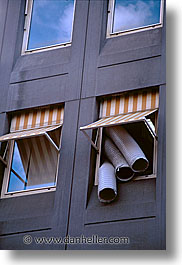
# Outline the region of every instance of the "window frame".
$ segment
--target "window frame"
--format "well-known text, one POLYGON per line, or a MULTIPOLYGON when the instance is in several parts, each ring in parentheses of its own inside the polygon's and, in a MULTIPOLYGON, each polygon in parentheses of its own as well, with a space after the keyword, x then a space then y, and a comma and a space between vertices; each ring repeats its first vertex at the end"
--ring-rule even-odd
MULTIPOLYGON (((98 185, 98 172, 100 165, 101 158, 102 152, 103 135, 103 131, 104 127, 99 127, 101 128, 97 128, 98 137, 96 140, 96 145, 98 150, 96 156, 96 163, 94 180, 94 184, 97 185, 98 185)), ((148 174, 139 176, 134 176, 134 179, 133 177, 132 181, 143 180, 154 178, 156 178, 157 174, 157 141, 156 137, 153 137, 153 143, 154 147, 153 154, 153 172, 152 174, 148 174)), ((158 121, 157 123, 158 118, 158 114, 155 114, 155 123, 156 133, 157 131, 157 127, 158 121)), ((135 122, 131 122, 132 125, 135 122)), ((115 125, 118 126, 123 126, 121 125, 115 125)), ((112 126, 107 126, 110 127, 114 127, 112 126)))
MULTIPOLYGON (((6 159, 7 163, 5 168, 4 175, 1 192, 1 199, 13 197, 17 197, 22 196, 34 194, 48 192, 52 191, 56 191, 57 182, 59 163, 60 155, 62 136, 62 126, 60 126, 60 127, 56 129, 61 130, 60 134, 60 138, 58 155, 57 159, 56 172, 55 185, 46 187, 42 187, 25 190, 18 191, 8 192, 8 188, 10 177, 11 168, 13 159, 14 148, 15 142, 17 140, 11 140, 7 141, 7 145, 8 151, 7 149, 6 159)), ((32 136, 28 138, 30 138, 37 137, 41 137, 39 136, 32 136)), ((21 132, 24 131, 28 131, 26 130, 21 130, 21 132)), ((44 137, 46 137, 45 134, 44 137)), ((27 138, 29 137, 24 137, 27 138)))
POLYGON ((153 29, 160 28, 163 26, 163 22, 164 8, 164 0, 161 0, 160 9, 160 21, 159 23, 146 26, 140 27, 135 28, 121 31, 116 32, 112 32, 113 25, 114 21, 114 14, 115 0, 108 0, 108 7, 107 11, 108 15, 107 20, 107 29, 106 38, 111 38, 123 35, 134 33, 142 31, 149 30, 153 29))
POLYGON ((23 40, 22 45, 22 49, 21 54, 24 55, 39 52, 56 49, 58 48, 62 48, 71 46, 73 35, 73 29, 75 17, 75 12, 76 0, 74 0, 73 19, 72 24, 71 37, 70 42, 67 42, 53 45, 45 46, 33 49, 27 49, 28 47, 29 36, 31 24, 32 13, 33 5, 33 1, 35 0, 26 0, 25 10, 24 17, 25 15, 24 27, 23 40))
MULTIPOLYGON (((98 185, 98 172, 100 165, 102 153, 103 134, 103 130, 105 127, 122 126, 122 124, 118 124, 114 125, 100 126, 97 128, 92 128, 92 130, 97 130, 95 140, 90 138, 83 127, 80 127, 81 130, 87 138, 96 152, 96 159, 95 170, 94 181, 94 185, 98 185)), ((158 110, 157 108, 155 112, 154 110, 155 115, 155 119, 154 123, 155 129, 154 135, 151 131, 152 130, 147 121, 147 119, 146 118, 144 122, 149 132, 153 137, 153 146, 154 144, 153 153, 153 170, 152 174, 147 174, 139 176, 134 176, 134 177, 131 181, 143 180, 156 178, 157 174, 157 145, 158 139, 157 141, 158 122, 158 110)), ((133 124, 139 122, 137 121, 126 122, 125 124, 133 124)))

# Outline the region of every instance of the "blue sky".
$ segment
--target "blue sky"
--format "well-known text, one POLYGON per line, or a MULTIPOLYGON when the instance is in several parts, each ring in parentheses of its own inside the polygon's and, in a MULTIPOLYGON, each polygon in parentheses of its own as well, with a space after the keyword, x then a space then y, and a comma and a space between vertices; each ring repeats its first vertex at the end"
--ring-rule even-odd
MULTIPOLYGON (((24 170, 23 165, 21 160, 19 151, 17 145, 16 141, 15 143, 13 156, 12 167, 19 175, 24 181, 26 178, 26 174, 24 170)), ((8 189, 9 193, 11 191, 23 190, 24 188, 24 183, 15 175, 11 171, 9 185, 8 189)))
POLYGON ((71 38, 72 27, 74 8, 74 0, 34 0, 32 15, 28 46, 28 49, 33 49, 53 45, 68 42, 70 42, 71 38))
POLYGON ((115 5, 115 10, 113 28, 113 32, 123 31, 126 30, 140 27, 147 26, 153 24, 159 23, 160 17, 160 0, 116 0, 115 5))

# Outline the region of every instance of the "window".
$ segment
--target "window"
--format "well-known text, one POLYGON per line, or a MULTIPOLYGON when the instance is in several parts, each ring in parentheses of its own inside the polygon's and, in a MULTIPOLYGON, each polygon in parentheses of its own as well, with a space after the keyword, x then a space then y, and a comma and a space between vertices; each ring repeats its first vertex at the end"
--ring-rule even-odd
POLYGON ((138 30, 156 27, 162 25, 162 20, 163 12, 162 14, 163 6, 163 0, 110 0, 108 8, 108 19, 107 32, 107 36, 114 36, 122 33, 126 33, 138 30))
POLYGON ((27 3, 25 13, 25 18, 24 35, 22 51, 23 53, 35 51, 39 51, 46 48, 54 48, 67 45, 71 43, 72 39, 72 32, 74 16, 74 12, 75 0, 53 0, 55 1, 49 0, 27 0, 27 3))
MULTIPOLYGON (((158 89, 151 89, 127 93, 104 99, 103 100, 100 106, 100 120, 80 128, 87 137, 96 151, 95 185, 99 184, 103 186, 108 184, 115 188, 113 175, 111 180, 111 175, 115 174, 116 179, 120 182, 152 178, 156 178, 157 158, 157 122, 159 98, 158 89), (96 129, 97 131, 95 141, 89 138, 89 137, 85 131, 91 129, 96 129), (112 172, 111 167, 113 165, 113 172, 109 177, 107 172, 112 172), (112 165, 108 167, 108 161, 112 165), (102 180, 98 180, 101 174, 102 180), (105 174, 101 170, 105 170, 105 174)), ((110 202, 108 199, 108 194, 116 194, 116 187, 113 192, 108 191, 103 193, 107 198, 106 202, 110 202)))
POLYGON ((63 110, 62 106, 57 108, 52 108, 39 110, 31 112, 21 113, 14 116, 11 122, 11 129, 9 134, 0 137, 0 142, 6 142, 8 148, 6 148, 4 157, 0 159, 6 165, 1 197, 6 197, 16 195, 28 194, 31 192, 40 192, 44 191, 55 190, 56 186, 57 173, 61 138, 61 127, 63 120, 63 110))

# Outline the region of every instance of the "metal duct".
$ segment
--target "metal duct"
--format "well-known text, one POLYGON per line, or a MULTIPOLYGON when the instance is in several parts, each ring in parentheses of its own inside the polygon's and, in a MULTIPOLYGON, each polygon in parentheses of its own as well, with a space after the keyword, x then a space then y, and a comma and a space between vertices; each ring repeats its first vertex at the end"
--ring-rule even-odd
POLYGON ((99 179, 98 188, 98 197, 101 202, 108 203, 114 200, 117 194, 117 188, 116 183, 115 170, 112 164, 108 162, 104 162, 100 168, 99 167, 98 175, 99 179))
POLYGON ((140 172, 144 171, 148 168, 149 164, 149 162, 145 155, 137 143, 126 130, 121 126, 113 126, 115 127, 111 127, 105 128, 105 132, 107 136, 109 136, 123 155, 131 168, 136 172, 140 172))
POLYGON ((106 136, 105 136, 103 144, 103 149, 104 153, 108 160, 112 163, 115 168, 115 173, 117 177, 120 181, 126 181, 130 180, 134 176, 134 172, 133 171, 128 164, 124 157, 119 150, 112 141, 111 139, 106 136))

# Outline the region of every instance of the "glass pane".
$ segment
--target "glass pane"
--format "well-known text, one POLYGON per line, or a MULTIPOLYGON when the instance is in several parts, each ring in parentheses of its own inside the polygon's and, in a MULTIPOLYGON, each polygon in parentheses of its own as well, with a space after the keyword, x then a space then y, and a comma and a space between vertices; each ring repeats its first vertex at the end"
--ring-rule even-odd
POLYGON ((74 0, 34 0, 33 5, 31 23, 30 29, 28 46, 28 50, 33 49, 54 45, 64 43, 70 42, 71 40, 72 29, 74 10, 74 0))
MULTIPOLYGON (((57 167, 58 159, 58 153, 54 146, 53 146, 45 136, 36 137, 25 139, 15 141, 12 164, 10 174, 9 184, 8 188, 8 192, 28 190, 30 189, 50 187, 51 186, 55 186, 56 182, 57 167)), ((60 128, 55 131, 55 137, 60 134, 60 128)), ((58 144, 59 146, 59 139, 58 144)))
POLYGON ((24 190, 24 186, 25 186, 23 182, 18 178, 17 179, 17 175, 16 175, 11 171, 9 184, 8 191, 9 192, 13 192, 17 191, 24 190))
POLYGON ((12 164, 10 176, 9 186, 8 188, 8 192, 22 190, 24 189, 26 178, 26 172, 22 162, 21 157, 17 143, 15 141, 14 150, 13 159, 12 164))
POLYGON ((137 28, 143 27, 155 24, 160 23, 160 7, 161 1, 159 0, 115 0, 114 16, 113 25, 113 33, 137 28))

